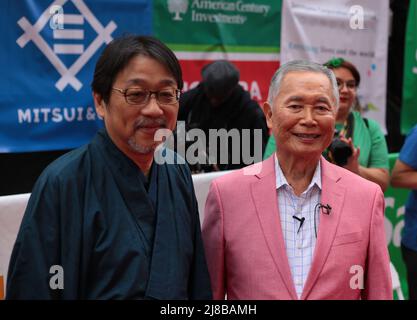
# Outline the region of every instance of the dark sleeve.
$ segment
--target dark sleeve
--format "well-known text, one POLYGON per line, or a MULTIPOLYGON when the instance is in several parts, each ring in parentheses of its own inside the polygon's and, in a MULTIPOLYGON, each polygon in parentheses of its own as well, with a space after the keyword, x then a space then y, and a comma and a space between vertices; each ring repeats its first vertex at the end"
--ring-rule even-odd
POLYGON ((201 229, 199 216, 198 205, 195 194, 190 171, 188 167, 183 166, 188 177, 190 189, 190 193, 192 197, 193 205, 193 212, 192 212, 194 224, 194 235, 193 239, 194 243, 194 252, 191 269, 190 268, 189 285, 189 300, 212 300, 212 293, 209 274, 205 254, 201 233, 201 229))
POLYGON ((190 275, 189 288, 189 296, 190 300, 212 300, 212 294, 210 281, 202 239, 201 234, 201 230, 200 225, 198 217, 198 223, 195 224, 194 245, 194 254, 192 266, 190 275))
POLYGON ((59 227, 58 220, 59 200, 57 196, 57 190, 58 186, 52 182, 50 178, 43 176, 38 180, 33 190, 24 215, 11 256, 8 273, 6 296, 7 299, 51 299, 59 297, 59 290, 50 290, 50 268, 54 265, 61 265, 59 254, 59 227))
POLYGON ((63 188, 63 183, 59 181, 58 176, 43 174, 38 180, 33 189, 11 256, 8 273, 6 299, 79 299, 78 292, 79 283, 78 274, 79 262, 77 258, 82 238, 77 230, 82 227, 75 229, 72 226, 81 222, 74 222, 72 213, 78 210, 75 199, 68 200, 65 195, 70 193, 67 187, 63 188))

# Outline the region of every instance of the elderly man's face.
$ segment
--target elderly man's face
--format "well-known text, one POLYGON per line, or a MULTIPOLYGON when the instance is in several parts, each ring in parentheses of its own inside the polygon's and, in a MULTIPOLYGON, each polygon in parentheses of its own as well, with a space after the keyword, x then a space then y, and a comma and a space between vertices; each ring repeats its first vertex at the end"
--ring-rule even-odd
MULTIPOLYGON (((116 145, 125 153, 152 154, 159 142, 155 142, 154 136, 157 130, 163 128, 173 130, 175 126, 179 107, 178 103, 166 105, 162 105, 157 102, 155 95, 152 96, 146 105, 136 105, 128 104, 123 94, 119 91, 113 90, 109 100, 109 104, 105 105, 101 98, 95 94, 95 100, 97 111, 104 119, 108 133, 116 145)), ((127 65, 116 77, 113 87, 124 90, 133 88, 152 91, 171 90, 177 89, 176 81, 169 71, 161 64, 152 58, 145 56, 135 56, 127 65)))
POLYGON ((324 74, 312 72, 298 71, 287 73, 281 83, 281 88, 279 94, 274 99, 272 109, 268 103, 265 103, 265 111, 268 125, 272 130, 277 143, 278 152, 301 157, 319 156, 329 145, 333 137, 336 111, 335 106, 335 102, 330 81, 324 74))

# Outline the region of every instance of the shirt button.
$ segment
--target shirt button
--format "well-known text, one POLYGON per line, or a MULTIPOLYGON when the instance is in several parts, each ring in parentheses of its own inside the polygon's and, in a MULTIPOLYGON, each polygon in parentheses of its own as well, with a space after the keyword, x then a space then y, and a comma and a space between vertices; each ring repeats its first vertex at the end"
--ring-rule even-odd
POLYGON ((300 249, 304 248, 303 247, 302 243, 300 242, 297 243, 297 248, 300 249))
POLYGON ((296 279, 295 284, 299 286, 302 285, 302 279, 298 279, 300 278, 296 279))

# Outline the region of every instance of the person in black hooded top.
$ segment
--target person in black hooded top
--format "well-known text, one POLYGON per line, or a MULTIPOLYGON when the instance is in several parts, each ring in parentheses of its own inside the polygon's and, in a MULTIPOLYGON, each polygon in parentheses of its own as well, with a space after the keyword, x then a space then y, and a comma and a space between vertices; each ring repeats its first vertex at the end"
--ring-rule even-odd
POLYGON ((239 71, 231 62, 224 60, 219 60, 202 67, 202 80, 198 86, 181 95, 178 120, 185 122, 186 131, 196 128, 203 130, 206 138, 206 151, 207 155, 205 162, 190 167, 194 172, 203 171, 229 170, 241 168, 245 166, 262 160, 262 153, 265 149, 266 143, 269 135, 264 114, 257 102, 252 99, 239 83, 239 71), (225 129, 229 134, 231 129, 237 129, 239 134, 239 142, 229 137, 226 143, 218 138, 216 147, 213 139, 210 144, 209 129, 225 129), (243 134, 243 129, 248 129, 247 134, 243 134))

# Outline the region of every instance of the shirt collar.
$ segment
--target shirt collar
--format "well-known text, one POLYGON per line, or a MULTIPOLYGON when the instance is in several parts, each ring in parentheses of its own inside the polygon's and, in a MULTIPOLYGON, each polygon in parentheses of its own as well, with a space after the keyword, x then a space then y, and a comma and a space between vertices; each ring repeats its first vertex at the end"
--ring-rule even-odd
MULTIPOLYGON (((275 166, 276 182, 276 189, 278 189, 286 185, 289 187, 291 187, 288 182, 281 168, 277 157, 275 152, 274 159, 275 166)), ((315 184, 320 190, 322 189, 321 178, 321 169, 320 160, 317 164, 314 174, 310 183, 306 191, 309 191, 315 184)))

